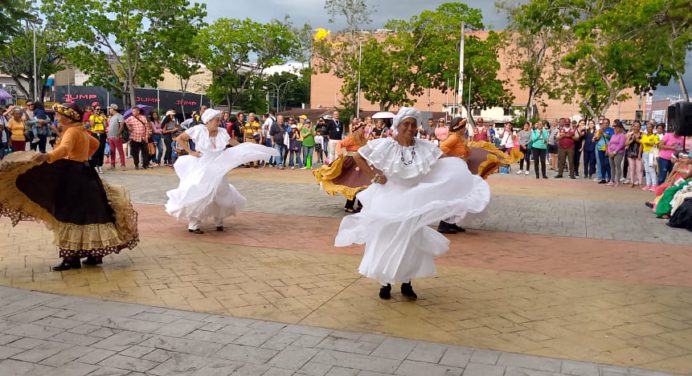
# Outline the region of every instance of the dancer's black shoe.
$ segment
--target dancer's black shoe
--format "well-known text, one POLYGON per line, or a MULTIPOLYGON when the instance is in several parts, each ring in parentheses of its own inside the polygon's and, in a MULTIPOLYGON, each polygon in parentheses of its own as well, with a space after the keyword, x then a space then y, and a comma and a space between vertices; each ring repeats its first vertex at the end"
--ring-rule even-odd
POLYGON ((402 283, 401 287, 401 291, 402 295, 403 295, 411 300, 417 300, 417 295, 414 291, 410 282, 406 283, 402 283))
POLYGON ((385 286, 381 286, 379 294, 379 297, 384 300, 388 300, 391 299, 391 286, 392 285, 388 284, 385 286))
POLYGON ((440 221, 437 231, 443 234, 455 234, 459 231, 457 231, 453 228, 451 226, 448 222, 440 221))

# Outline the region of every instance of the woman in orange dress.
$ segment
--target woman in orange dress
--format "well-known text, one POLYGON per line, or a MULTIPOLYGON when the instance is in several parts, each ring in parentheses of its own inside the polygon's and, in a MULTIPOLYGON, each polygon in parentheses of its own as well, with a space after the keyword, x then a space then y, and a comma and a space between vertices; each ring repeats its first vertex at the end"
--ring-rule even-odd
MULTIPOLYGON (((466 134, 467 130, 467 120, 460 117, 457 117, 452 120, 450 127, 450 133, 447 139, 440 144, 440 148, 444 154, 449 157, 458 157, 465 160, 471 173, 486 179, 492 174, 498 172, 501 165, 509 165, 514 163, 523 158, 523 154, 519 151, 513 148, 509 154, 500 150, 492 143, 484 141, 468 141, 466 134)), ((439 222, 438 231, 442 233, 452 233, 465 232, 465 230, 451 219, 439 222)), ((468 132, 472 132, 472 128, 469 128, 468 132)))
POLYGON ((338 193, 345 197, 347 200, 344 210, 348 213, 358 212, 360 208, 355 208, 356 194, 369 186, 371 182, 367 175, 361 172, 353 158, 359 148, 366 144, 367 140, 364 131, 365 123, 361 122, 352 127, 352 133, 340 142, 337 146, 337 155, 341 156, 330 164, 323 166, 313 172, 318 182, 326 193, 333 196, 338 193))
POLYGON ((523 157, 523 153, 513 148, 509 154, 500 151, 493 143, 482 141, 468 141, 466 136, 467 120, 459 117, 453 119, 450 128, 450 135, 447 140, 441 143, 440 147, 444 154, 448 156, 460 157, 466 160, 470 171, 474 174, 486 179, 492 174, 498 172, 501 165, 510 165, 516 162, 523 157))
POLYGON ((23 220, 35 220, 43 222, 54 234, 54 242, 58 247, 63 262, 52 269, 58 271, 81 268, 81 258, 86 258, 84 265, 102 264, 102 257, 111 253, 119 253, 122 249, 135 247, 139 240, 137 229, 137 214, 130 203, 128 191, 123 188, 111 186, 101 181, 95 169, 88 164, 89 157, 99 148, 99 142, 88 134, 82 123, 82 112, 74 103, 54 106, 62 133, 61 137, 54 150, 46 154, 31 152, 16 152, 4 159, 0 165, 0 215, 9 217, 14 225, 23 220))

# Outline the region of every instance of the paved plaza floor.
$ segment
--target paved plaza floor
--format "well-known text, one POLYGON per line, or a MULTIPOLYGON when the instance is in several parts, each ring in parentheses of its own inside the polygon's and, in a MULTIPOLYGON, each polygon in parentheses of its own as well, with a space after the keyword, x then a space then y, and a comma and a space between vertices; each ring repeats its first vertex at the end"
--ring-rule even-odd
POLYGON ((642 204, 651 194, 637 189, 604 187, 582 180, 537 180, 530 176, 492 176, 490 182, 494 195, 487 214, 468 223, 469 232, 450 236, 451 250, 438 259, 438 276, 413 282, 420 300, 408 303, 397 292, 389 302, 377 298, 378 284, 356 273, 363 247, 335 248, 332 243, 342 214, 343 199, 323 195, 307 170, 237 169, 230 174, 231 180, 248 199, 247 209, 227 221, 227 231, 195 235, 164 213, 165 191, 176 186, 177 179, 170 169, 105 173, 103 179, 129 187, 138 215, 142 241, 136 249, 106 258, 103 266, 59 273, 48 271, 58 260, 50 235, 40 224, 23 223, 13 229, 7 220, 0 220, 0 285, 9 286, 0 290, 0 375, 55 372, 84 375, 143 373, 155 375, 183 374, 314 375, 640 375, 664 373, 692 374, 692 234, 669 228, 642 204))

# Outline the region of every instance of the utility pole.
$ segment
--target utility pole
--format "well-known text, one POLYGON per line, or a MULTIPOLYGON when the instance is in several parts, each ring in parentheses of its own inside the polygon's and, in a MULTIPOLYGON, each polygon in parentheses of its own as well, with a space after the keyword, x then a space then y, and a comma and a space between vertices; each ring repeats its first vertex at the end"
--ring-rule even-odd
POLYGON ((360 107, 361 85, 361 74, 362 52, 362 43, 359 36, 359 46, 358 67, 358 77, 357 88, 356 109, 356 117, 360 118, 360 107))

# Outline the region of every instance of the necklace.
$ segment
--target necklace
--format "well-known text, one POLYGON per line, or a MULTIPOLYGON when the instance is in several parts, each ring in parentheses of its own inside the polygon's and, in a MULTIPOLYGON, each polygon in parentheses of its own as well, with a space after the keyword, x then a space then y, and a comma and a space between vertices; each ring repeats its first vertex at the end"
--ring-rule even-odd
POLYGON ((415 140, 414 143, 411 147, 410 157, 409 161, 405 158, 404 147, 400 145, 401 147, 401 161, 404 166, 406 166, 411 165, 414 161, 416 156, 415 145, 415 140))

